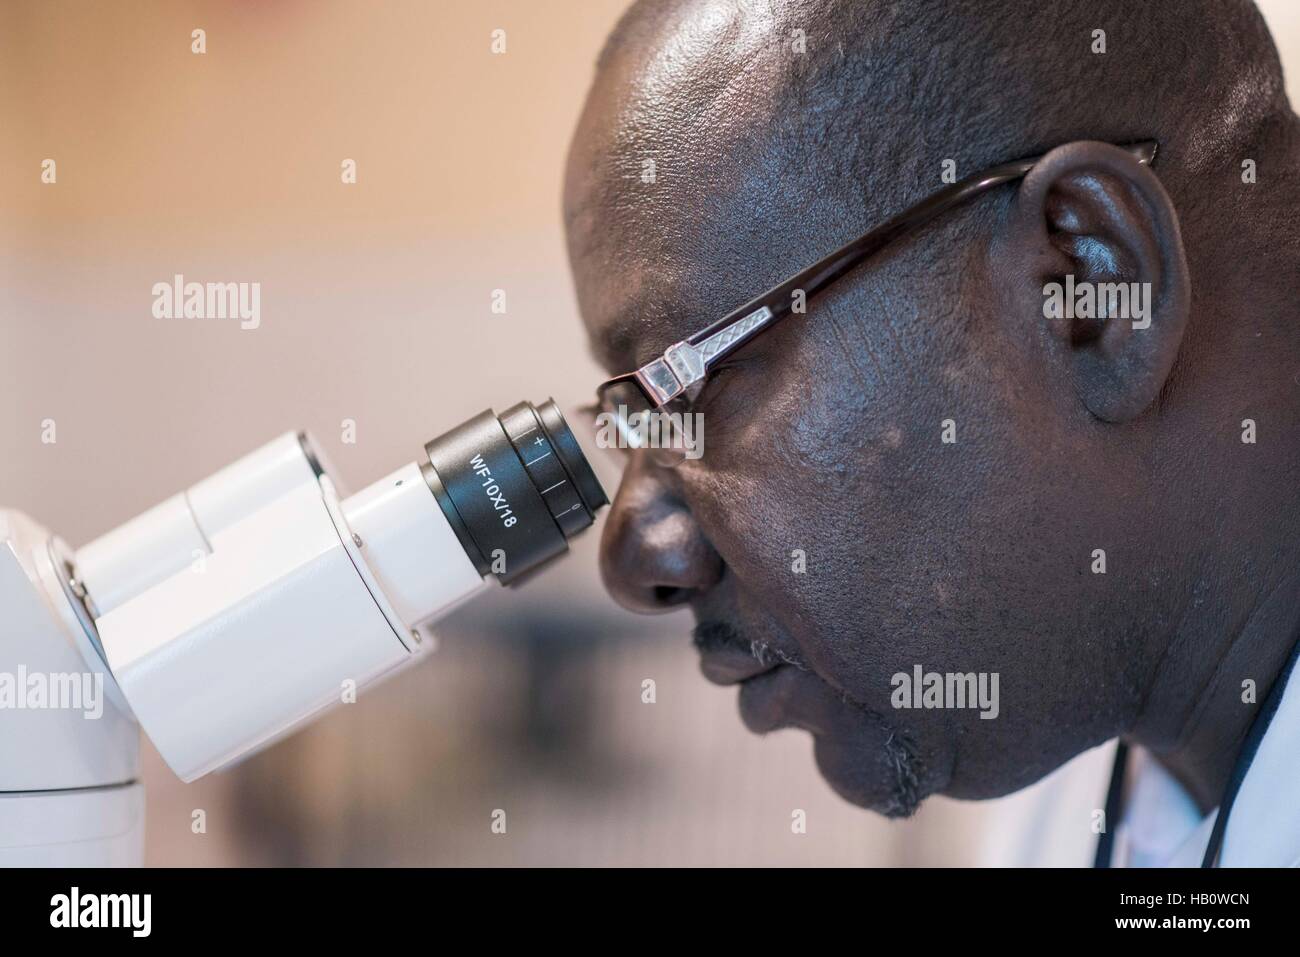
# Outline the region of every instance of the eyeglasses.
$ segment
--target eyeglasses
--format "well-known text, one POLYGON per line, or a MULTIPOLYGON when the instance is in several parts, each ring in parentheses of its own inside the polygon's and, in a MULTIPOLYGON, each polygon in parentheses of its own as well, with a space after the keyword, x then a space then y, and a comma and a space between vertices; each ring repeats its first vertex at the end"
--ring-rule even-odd
MULTIPOLYGON (((699 447, 687 418, 711 371, 728 356, 766 330, 875 253, 947 212, 994 188, 1023 178, 1043 157, 1038 156, 1001 164, 952 184, 907 209, 684 340, 671 344, 662 355, 636 370, 607 380, 597 390, 602 419, 612 424, 623 447, 650 450, 656 463, 669 468, 698 456, 699 447)), ((1120 146, 1147 167, 1154 163, 1159 144, 1153 140, 1120 146)))

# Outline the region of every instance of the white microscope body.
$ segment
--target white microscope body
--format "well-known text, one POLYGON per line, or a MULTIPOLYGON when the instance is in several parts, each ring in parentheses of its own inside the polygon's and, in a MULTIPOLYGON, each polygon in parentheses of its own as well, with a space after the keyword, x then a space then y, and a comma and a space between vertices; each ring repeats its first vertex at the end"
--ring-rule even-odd
POLYGON ((189 782, 285 735, 366 686, 416 661, 430 643, 427 626, 485 587, 490 574, 508 583, 567 549, 567 539, 589 525, 606 498, 553 401, 538 408, 522 402, 498 418, 488 411, 428 444, 429 462, 409 464, 342 500, 306 436, 291 432, 75 551, 18 511, 0 513, 0 865, 129 865, 143 862, 143 796, 138 759, 140 727, 179 777, 189 782))

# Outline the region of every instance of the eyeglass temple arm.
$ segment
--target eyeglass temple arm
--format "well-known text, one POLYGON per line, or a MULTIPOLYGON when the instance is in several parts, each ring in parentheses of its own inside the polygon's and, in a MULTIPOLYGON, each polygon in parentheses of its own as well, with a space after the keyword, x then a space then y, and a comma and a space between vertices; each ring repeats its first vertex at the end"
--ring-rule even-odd
MULTIPOLYGON (((1041 155, 999 165, 954 184, 911 207, 859 238, 847 244, 692 336, 685 341, 698 350, 706 369, 732 352, 758 332, 791 312, 796 292, 802 291, 805 301, 887 245, 927 223, 943 212, 958 206, 995 187, 1022 178, 1042 159, 1041 155)), ((1141 165, 1153 165, 1158 148, 1157 141, 1144 141, 1119 147, 1135 156, 1141 165)))

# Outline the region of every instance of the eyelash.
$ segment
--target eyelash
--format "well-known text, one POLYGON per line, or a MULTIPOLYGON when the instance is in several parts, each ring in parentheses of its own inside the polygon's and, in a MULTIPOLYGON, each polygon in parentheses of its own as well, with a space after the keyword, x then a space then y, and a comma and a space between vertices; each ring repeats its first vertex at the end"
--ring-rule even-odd
POLYGON ((725 359, 711 370, 710 377, 702 394, 702 401, 697 404, 701 412, 713 402, 720 393, 716 386, 726 381, 734 371, 742 370, 756 361, 754 357, 739 356, 725 359))

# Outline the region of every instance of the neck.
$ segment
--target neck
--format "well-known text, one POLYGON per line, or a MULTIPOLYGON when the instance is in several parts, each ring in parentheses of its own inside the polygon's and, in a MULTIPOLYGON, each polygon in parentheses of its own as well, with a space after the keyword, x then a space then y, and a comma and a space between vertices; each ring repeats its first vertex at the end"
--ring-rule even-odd
MULTIPOLYGON (((1215 503, 1205 522, 1236 549, 1229 559, 1219 554, 1201 562, 1128 739, 1147 748, 1183 785, 1204 813, 1218 806, 1248 733, 1300 634, 1300 523, 1293 520, 1300 498, 1300 483, 1295 480, 1300 452, 1273 447, 1267 460, 1262 442, 1249 472, 1220 474, 1205 491, 1215 503), (1273 478, 1267 495, 1254 483, 1262 473, 1273 478)), ((1263 301, 1291 309, 1300 291, 1300 232, 1284 228, 1259 255, 1275 265, 1266 279, 1248 271, 1218 271, 1225 303, 1259 303, 1261 282, 1270 287, 1263 301)), ((1273 433, 1276 442, 1290 442, 1300 414, 1289 387, 1251 397, 1250 412, 1273 433)), ((1288 380, 1300 366, 1300 350, 1290 321, 1278 315, 1264 325, 1270 349, 1294 358, 1279 365, 1288 380)), ((1227 368, 1214 370, 1228 379, 1260 353, 1260 340, 1253 343, 1238 341, 1227 349, 1227 368)), ((1300 125, 1291 125, 1287 151, 1287 183, 1300 183, 1300 125)), ((1237 408, 1218 410, 1235 425, 1237 408)), ((1300 188, 1287 187, 1287 197, 1300 196, 1300 188)), ((1234 434, 1227 442, 1237 452, 1234 434)), ((1210 274, 1216 273, 1212 263, 1205 264, 1210 274)))
POLYGON ((1300 567, 1276 578, 1261 595, 1242 625, 1226 640, 1199 644, 1210 653, 1199 657, 1210 665, 1193 671, 1186 670, 1187 647, 1171 649, 1167 659, 1175 655, 1184 659, 1183 667, 1165 664, 1157 681, 1165 686, 1163 693, 1154 693, 1149 699, 1183 703, 1169 711, 1172 721, 1147 713, 1137 724, 1130 738, 1146 747, 1183 785, 1205 814, 1219 805, 1250 728, 1273 687, 1300 634, 1300 567))

